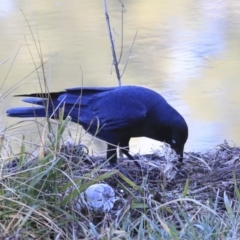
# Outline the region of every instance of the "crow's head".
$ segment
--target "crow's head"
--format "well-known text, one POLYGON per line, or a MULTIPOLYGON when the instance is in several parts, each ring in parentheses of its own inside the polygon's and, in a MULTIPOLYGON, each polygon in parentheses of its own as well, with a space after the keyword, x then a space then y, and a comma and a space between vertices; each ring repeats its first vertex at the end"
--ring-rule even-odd
POLYGON ((179 161, 182 161, 183 157, 184 146, 187 140, 188 136, 188 127, 184 119, 180 116, 177 117, 179 118, 175 118, 174 121, 172 121, 170 122, 166 141, 171 147, 171 148, 175 150, 178 155, 180 155, 180 157, 179 161))
POLYGON ((172 130, 172 134, 171 139, 169 143, 172 149, 174 149, 179 156, 180 154, 180 159, 178 160, 182 162, 183 158, 183 154, 184 146, 187 140, 188 136, 188 127, 184 119, 182 121, 176 125, 174 127, 172 130))

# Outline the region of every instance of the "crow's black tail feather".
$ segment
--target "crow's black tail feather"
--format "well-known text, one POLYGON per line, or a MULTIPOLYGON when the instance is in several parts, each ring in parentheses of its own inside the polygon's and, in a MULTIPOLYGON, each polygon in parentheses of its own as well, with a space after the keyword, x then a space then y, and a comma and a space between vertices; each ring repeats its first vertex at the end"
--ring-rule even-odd
POLYGON ((7 116, 14 117, 26 118, 31 117, 44 117, 46 116, 46 112, 44 107, 19 107, 15 108, 12 108, 6 111, 7 115, 7 116))

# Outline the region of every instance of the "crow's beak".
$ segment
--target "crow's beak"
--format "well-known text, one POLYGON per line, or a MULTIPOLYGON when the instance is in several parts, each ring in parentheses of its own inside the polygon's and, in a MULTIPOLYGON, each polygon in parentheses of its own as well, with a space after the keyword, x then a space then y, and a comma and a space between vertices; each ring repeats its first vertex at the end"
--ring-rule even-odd
POLYGON ((183 154, 184 146, 180 146, 180 147, 174 149, 178 156, 179 155, 180 156, 179 161, 182 162, 183 160, 183 154))

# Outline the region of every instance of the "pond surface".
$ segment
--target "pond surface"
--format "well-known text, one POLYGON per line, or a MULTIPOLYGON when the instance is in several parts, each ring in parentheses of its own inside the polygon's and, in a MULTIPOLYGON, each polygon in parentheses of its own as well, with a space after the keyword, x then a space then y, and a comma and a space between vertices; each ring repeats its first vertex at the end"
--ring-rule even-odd
MULTIPOLYGON (((240 1, 179 0, 172 3, 162 0, 131 0, 123 2, 125 6, 123 38, 123 52, 120 70, 124 69, 136 31, 138 31, 122 80, 123 85, 139 85, 148 87, 162 94, 185 118, 189 126, 189 137, 186 147, 186 151, 206 151, 226 140, 240 146, 240 98, 239 94, 240 86, 240 1)), ((39 1, 9 0, 0 2, 0 92, 3 98, 0 107, 0 130, 20 120, 5 117, 5 110, 11 107, 24 105, 19 98, 12 98, 15 94, 36 92, 44 82, 43 70, 34 71, 35 66, 40 66, 40 54, 45 62, 44 69, 45 78, 51 91, 58 91, 66 88, 78 86, 117 86, 117 82, 114 70, 111 66, 112 58, 102 1, 77 0, 67 1, 39 1)), ((118 55, 121 48, 121 6, 117 0, 108 2, 111 24, 114 29, 114 38, 118 55)), ((132 151, 141 153, 150 152, 152 148, 160 144, 155 142, 142 138, 131 140, 132 151)), ((21 139, 22 133, 29 134, 34 142, 34 132, 38 131, 33 123, 26 122, 24 127, 17 126, 7 133, 11 136, 21 139)), ((97 143, 93 148, 99 153, 103 152, 101 143, 97 143)), ((72 128, 77 128, 73 123, 72 128)))

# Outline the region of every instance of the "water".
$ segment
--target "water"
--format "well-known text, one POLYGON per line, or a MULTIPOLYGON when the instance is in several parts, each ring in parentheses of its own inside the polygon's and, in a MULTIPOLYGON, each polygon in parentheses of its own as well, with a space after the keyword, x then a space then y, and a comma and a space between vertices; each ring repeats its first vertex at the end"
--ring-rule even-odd
MULTIPOLYGON (((119 70, 123 69, 136 32, 138 31, 128 63, 127 68, 122 79, 123 85, 139 85, 148 87, 162 94, 185 118, 189 126, 189 137, 186 147, 186 151, 205 151, 212 148, 225 140, 240 145, 240 100, 239 96, 240 82, 240 46, 240 4, 236 1, 212 1, 202 0, 198 1, 184 0, 178 1, 173 4, 169 2, 156 0, 133 0, 123 2, 126 9, 124 16, 124 40, 122 61, 119 70)), ((58 91, 69 87, 82 86, 117 86, 117 82, 114 70, 111 66, 111 52, 105 19, 102 1, 73 0, 69 1, 39 1, 31 2, 22 0, 8 1, 1 0, 0 5, 0 26, 1 30, 0 41, 0 92, 3 98, 0 107, 1 120, 0 129, 15 123, 19 120, 7 118, 4 112, 10 107, 23 105, 19 99, 11 96, 21 93, 29 93, 41 90, 39 82, 44 83, 44 78, 41 69, 34 71, 35 67, 40 65, 38 51, 42 54, 44 61, 48 60, 44 67, 46 80, 51 91, 58 91)), ((107 1, 111 20, 111 25, 114 29, 114 37, 118 54, 121 46, 121 7, 118 1, 107 1)), ((130 141, 134 152, 150 152, 153 147, 157 147, 160 144, 143 138, 130 141)), ((29 134, 35 142, 36 125, 26 123, 24 128, 20 127, 8 134, 21 139, 21 133, 29 134)), ((102 144, 96 143, 97 152, 104 152, 102 144)))

